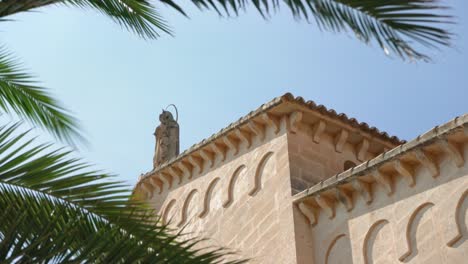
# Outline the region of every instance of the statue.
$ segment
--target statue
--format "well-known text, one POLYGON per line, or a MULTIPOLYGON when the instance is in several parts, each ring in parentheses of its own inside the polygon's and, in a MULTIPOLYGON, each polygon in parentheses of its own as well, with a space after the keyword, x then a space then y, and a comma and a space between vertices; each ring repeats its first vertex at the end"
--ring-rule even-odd
POLYGON ((175 109, 177 117, 175 121, 172 113, 163 109, 161 114, 159 115, 160 125, 156 129, 154 133, 156 139, 155 152, 153 160, 153 167, 155 168, 166 162, 171 159, 179 155, 179 126, 177 122, 178 117, 177 108, 171 104, 175 109))

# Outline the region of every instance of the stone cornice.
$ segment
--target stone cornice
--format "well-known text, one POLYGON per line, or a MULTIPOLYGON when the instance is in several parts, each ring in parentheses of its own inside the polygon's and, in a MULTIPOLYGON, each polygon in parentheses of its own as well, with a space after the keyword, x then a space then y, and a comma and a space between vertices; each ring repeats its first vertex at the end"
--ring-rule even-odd
POLYGON ((160 192, 165 188, 171 188, 174 183, 180 183, 183 178, 191 179, 194 173, 199 175, 207 169, 211 169, 215 167, 216 156, 221 156, 221 162, 225 162, 228 151, 232 150, 234 156, 239 153, 241 144, 246 145, 249 149, 255 136, 262 141, 266 138, 266 132, 269 127, 277 134, 281 131, 282 127, 288 132, 295 133, 305 127, 312 127, 313 139, 318 144, 322 135, 330 131, 336 139, 336 150, 340 151, 345 143, 349 142, 356 146, 356 154, 360 157, 367 152, 371 141, 373 145, 382 150, 375 153, 377 154, 386 149, 390 149, 402 143, 398 138, 388 136, 388 134, 366 124, 357 122, 355 118, 349 118, 344 114, 337 114, 333 109, 329 110, 323 106, 310 101, 305 102, 301 97, 295 97, 288 93, 261 106, 217 133, 188 149, 176 157, 151 171, 140 176, 136 189, 144 181, 150 178, 158 178, 145 186, 145 190, 152 186, 159 188, 160 192), (177 182, 173 178, 181 178, 177 182), (173 167, 178 168, 174 173, 173 167))
POLYGON ((439 163, 442 155, 453 161, 456 168, 464 165, 463 147, 468 141, 468 113, 450 121, 441 126, 437 126, 414 139, 355 167, 329 178, 294 196, 293 200, 300 210, 309 220, 311 225, 316 224, 318 211, 323 211, 328 215, 334 216, 335 203, 343 203, 347 209, 353 208, 353 200, 345 197, 351 197, 350 192, 358 192, 368 204, 372 203, 373 195, 371 188, 372 182, 381 185, 388 195, 393 195, 395 187, 393 183, 394 179, 392 176, 401 177, 405 180, 408 186, 412 188, 415 184, 415 167, 424 166, 434 178, 439 176, 439 163), (434 152, 439 152, 438 160, 434 158, 434 152), (389 170, 394 173, 389 174, 389 170))

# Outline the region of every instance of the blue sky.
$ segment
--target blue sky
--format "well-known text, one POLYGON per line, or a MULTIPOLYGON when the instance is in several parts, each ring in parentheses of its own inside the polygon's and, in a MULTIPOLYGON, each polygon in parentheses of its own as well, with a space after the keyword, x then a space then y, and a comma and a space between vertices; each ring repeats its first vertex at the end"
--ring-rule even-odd
POLYGON ((274 97, 290 92, 349 115, 405 139, 411 139, 429 129, 467 112, 468 84, 468 2, 463 0, 443 1, 454 9, 449 12, 456 17, 457 24, 450 28, 456 35, 452 47, 433 53, 434 62, 414 64, 387 57, 376 47, 367 47, 349 34, 337 34, 319 31, 314 25, 294 20, 286 8, 267 21, 263 20, 253 8, 236 18, 220 18, 213 12, 201 12, 190 5, 186 5, 190 20, 164 7, 161 11, 175 32, 175 37, 164 35, 159 40, 145 41, 122 29, 108 18, 93 11, 61 7, 48 7, 35 12, 13 16, 15 21, 1 24, 0 40, 25 63, 28 68, 79 118, 91 144, 89 148, 80 150, 81 156, 103 169, 118 174, 120 179, 133 186, 139 174, 151 170, 154 145, 153 133, 161 109, 174 102, 179 108, 181 132, 181 150, 185 149, 216 132, 274 97))

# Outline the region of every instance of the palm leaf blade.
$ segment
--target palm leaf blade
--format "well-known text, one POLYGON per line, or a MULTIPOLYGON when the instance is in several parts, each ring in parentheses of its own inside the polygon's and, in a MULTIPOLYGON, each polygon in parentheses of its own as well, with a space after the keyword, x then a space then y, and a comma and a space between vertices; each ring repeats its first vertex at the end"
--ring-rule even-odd
POLYGON ((8 151, 0 153, 0 179, 0 262, 40 262, 57 261, 112 263, 142 262, 146 260, 152 263, 214 263, 221 259, 227 252, 216 249, 203 253, 192 248, 199 240, 185 240, 158 222, 154 212, 137 201, 129 200, 130 191, 122 186, 120 182, 112 181, 113 177, 104 173, 89 171, 88 166, 77 159, 69 157, 69 152, 64 151, 48 150, 48 145, 33 146, 35 140, 22 143, 12 138, 18 125, 0 127, 0 144, 8 151), (6 159, 1 155, 8 155, 6 159))

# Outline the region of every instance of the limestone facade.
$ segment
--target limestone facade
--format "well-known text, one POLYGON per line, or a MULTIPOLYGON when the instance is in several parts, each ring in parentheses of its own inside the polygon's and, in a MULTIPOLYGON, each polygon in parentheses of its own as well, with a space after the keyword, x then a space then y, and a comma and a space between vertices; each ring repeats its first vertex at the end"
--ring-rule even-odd
POLYGON ((407 143, 344 115, 287 94, 270 102, 140 178, 134 190, 135 197, 149 202, 158 212, 162 220, 177 229, 183 228, 188 235, 208 238, 205 244, 225 247, 238 251, 238 257, 249 258, 251 263, 464 263, 468 258, 468 166, 465 160, 468 155, 468 115, 462 116, 434 129, 407 143))

